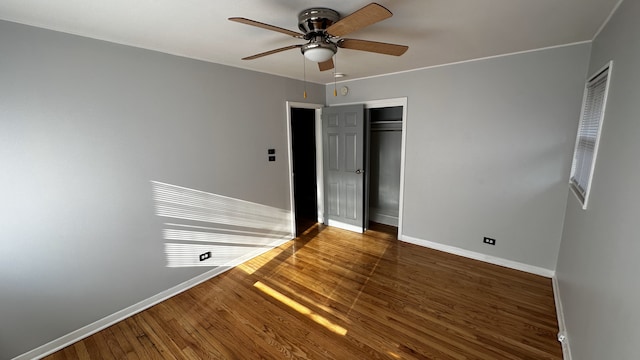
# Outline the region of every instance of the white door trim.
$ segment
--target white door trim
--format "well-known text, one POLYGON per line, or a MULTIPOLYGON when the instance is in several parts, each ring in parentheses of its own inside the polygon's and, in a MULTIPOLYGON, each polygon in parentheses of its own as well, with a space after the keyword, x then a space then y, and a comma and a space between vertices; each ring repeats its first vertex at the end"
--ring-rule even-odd
POLYGON ((295 203, 293 177, 292 141, 291 118, 291 108, 315 109, 316 164, 318 221, 323 223, 324 219, 324 188, 322 167, 323 161, 322 154, 321 121, 321 114, 322 108, 326 105, 320 104, 306 103, 286 101, 286 116, 288 167, 291 216, 291 229, 292 237, 295 237, 296 231, 295 226, 296 222, 295 215, 295 203))
POLYGON ((399 98, 395 98, 347 103, 333 104, 328 106, 337 106, 357 104, 364 104, 365 109, 402 106, 403 107, 402 124, 401 160, 400 178, 399 201, 398 230, 398 238, 402 237, 403 219, 404 188, 406 149, 407 106, 408 102, 407 97, 403 97, 399 98))

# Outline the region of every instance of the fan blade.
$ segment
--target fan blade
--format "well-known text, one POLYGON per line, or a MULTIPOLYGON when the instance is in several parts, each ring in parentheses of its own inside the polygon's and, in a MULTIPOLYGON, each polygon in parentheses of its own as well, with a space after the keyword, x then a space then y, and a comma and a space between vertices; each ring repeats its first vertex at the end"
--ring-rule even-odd
POLYGON ((288 46, 272 50, 257 54, 247 57, 241 59, 243 60, 251 60, 259 58, 265 56, 288 50, 296 48, 299 48, 303 45, 292 45, 288 46))
POLYGON ((351 39, 341 39, 337 44, 339 48, 344 48, 348 49, 365 51, 383 54, 398 56, 402 55, 408 50, 408 46, 386 43, 363 40, 351 39))
POLYGON ((318 63, 319 69, 320 71, 324 71, 329 70, 334 68, 334 63, 332 58, 328 60, 327 61, 318 63))
POLYGON ((261 28, 278 32, 294 37, 299 38, 304 38, 304 34, 293 31, 275 26, 263 23, 249 19, 240 17, 232 17, 228 19, 228 20, 253 26, 259 27, 261 28))
POLYGON ((341 19, 327 28, 326 31, 329 35, 336 37, 340 37, 380 21, 388 18, 392 16, 392 13, 384 7, 376 3, 372 3, 341 19))

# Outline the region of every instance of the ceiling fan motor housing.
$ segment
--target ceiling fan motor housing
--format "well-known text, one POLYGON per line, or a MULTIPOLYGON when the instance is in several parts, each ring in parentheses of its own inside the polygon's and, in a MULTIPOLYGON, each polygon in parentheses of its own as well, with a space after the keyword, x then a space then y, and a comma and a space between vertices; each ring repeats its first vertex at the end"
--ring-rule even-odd
POLYGON ((298 16, 299 24, 298 26, 301 31, 305 33, 305 39, 310 40, 319 35, 325 36, 325 30, 340 19, 339 13, 331 9, 325 8, 311 8, 302 11, 298 16))
POLYGON ((310 41, 301 47, 301 51, 304 55, 308 50, 310 50, 306 57, 314 61, 322 62, 337 52, 337 46, 333 42, 329 40, 329 36, 325 30, 340 19, 339 13, 334 10, 326 8, 311 8, 302 11, 298 16, 299 23, 298 28, 305 33, 304 38, 310 41))

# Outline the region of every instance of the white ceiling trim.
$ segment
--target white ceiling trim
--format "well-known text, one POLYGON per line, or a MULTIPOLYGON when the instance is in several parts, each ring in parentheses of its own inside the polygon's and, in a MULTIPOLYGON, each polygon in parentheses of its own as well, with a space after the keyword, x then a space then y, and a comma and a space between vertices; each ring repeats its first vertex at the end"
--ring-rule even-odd
MULTIPOLYGON (((367 79, 389 76, 431 69, 456 65, 467 63, 487 60, 523 54, 542 51, 573 46, 584 44, 592 43, 592 40, 587 40, 585 41, 575 42, 567 44, 558 45, 546 47, 515 52, 478 58, 443 64, 434 65, 420 68, 384 74, 376 75, 354 79, 336 81, 335 84, 350 82, 367 79)), ((323 85, 333 85, 333 81, 323 85)))
POLYGON ((619 8, 623 2, 625 0, 619 0, 619 1, 614 7, 608 16, 596 32, 592 39, 592 41, 596 39, 610 21, 619 8))

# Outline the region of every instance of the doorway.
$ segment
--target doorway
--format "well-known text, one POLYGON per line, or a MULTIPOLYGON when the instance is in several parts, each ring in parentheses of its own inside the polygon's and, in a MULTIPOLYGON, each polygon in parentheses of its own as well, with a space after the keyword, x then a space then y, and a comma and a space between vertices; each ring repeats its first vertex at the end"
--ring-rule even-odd
POLYGON ((315 109, 291 108, 291 134, 293 185, 294 201, 295 236, 299 236, 312 226, 317 223, 317 190, 316 175, 315 109))

